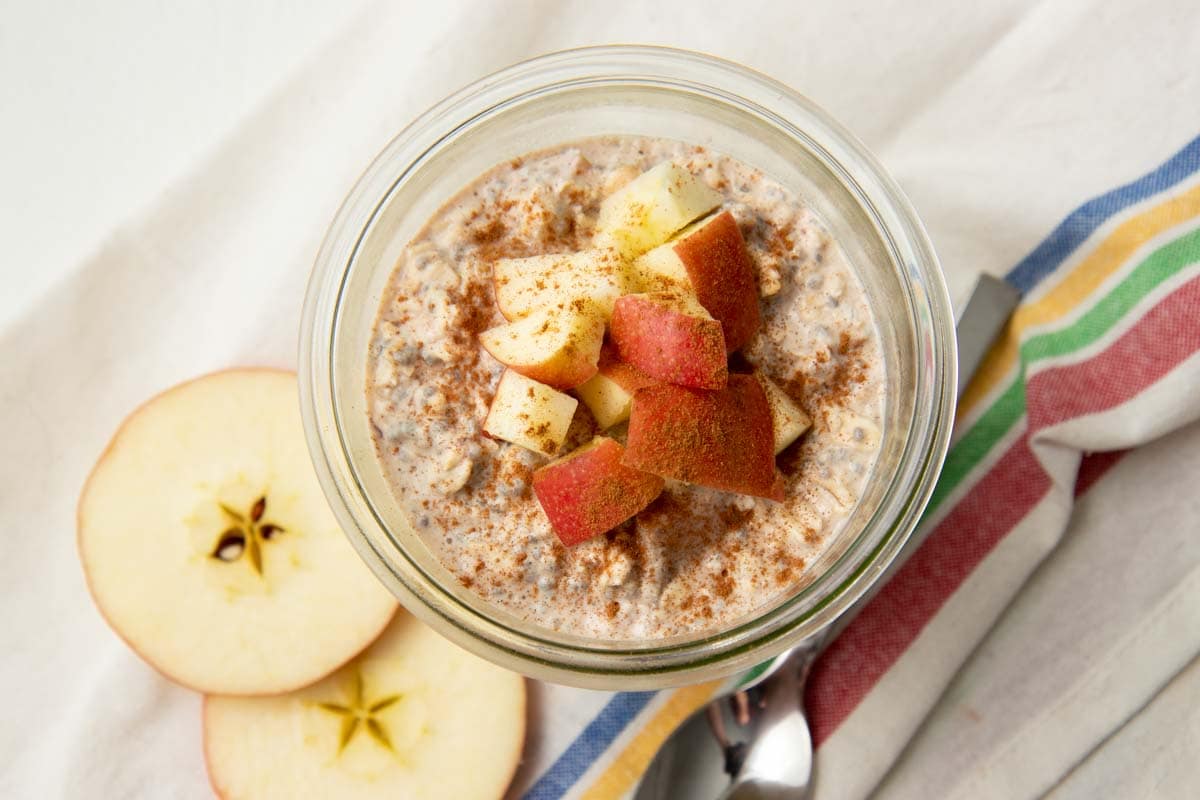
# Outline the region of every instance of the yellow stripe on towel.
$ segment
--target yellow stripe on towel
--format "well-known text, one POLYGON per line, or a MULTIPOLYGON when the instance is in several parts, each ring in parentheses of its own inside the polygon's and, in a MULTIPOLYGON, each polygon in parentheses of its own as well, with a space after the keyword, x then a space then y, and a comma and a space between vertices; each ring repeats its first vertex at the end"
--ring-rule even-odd
POLYGON ((721 687, 727 685, 727 681, 714 681, 708 683, 677 689, 628 743, 580 797, 586 800, 611 800, 622 796, 631 789, 641 777, 662 744, 679 725, 693 713, 711 701, 721 687))
POLYGON ((1022 334, 1027 330, 1059 319, 1087 300, 1108 277, 1130 262, 1130 257, 1147 242, 1167 230, 1200 214, 1200 184, 1123 222, 1090 253, 1080 261, 1068 275, 1036 302, 1017 308, 1001 340, 989 353, 960 401, 958 414, 963 416, 990 394, 1011 370, 1017 359, 1022 334))

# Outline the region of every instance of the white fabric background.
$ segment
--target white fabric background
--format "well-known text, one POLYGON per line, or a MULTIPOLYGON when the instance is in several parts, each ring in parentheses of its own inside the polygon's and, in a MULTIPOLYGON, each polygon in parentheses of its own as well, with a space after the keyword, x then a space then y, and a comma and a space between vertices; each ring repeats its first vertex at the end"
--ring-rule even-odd
MULTIPOLYGON (((2 612, 0 675, 15 690, 0 724, 0 797, 202 797, 208 793, 199 751, 198 700, 155 677, 104 628, 86 596, 74 552, 72 506, 87 470, 121 417, 148 395, 181 379, 234 363, 294 364, 295 331, 304 280, 326 223, 363 166, 397 129, 439 96, 487 71, 545 50, 606 41, 654 41, 706 50, 760 68, 807 93, 860 135, 901 181, 928 224, 959 303, 977 271, 1005 272, 1079 202, 1152 168, 1200 131, 1200 17, 1191 2, 992 2, 987 4, 880 2, 576 2, 385 4, 212 3, 168 12, 148 0, 91 5, 60 2, 0 7, 0 227, 7 254, 0 262, 0 510, 2 612)), ((1200 434, 1194 428, 1124 460, 1084 501, 1068 539, 967 667, 882 789, 883 797, 1023 795, 1056 783, 1055 796, 1181 796, 1200 783, 1200 672, 1193 663, 1156 695, 1169 673, 1158 653, 1122 648, 1169 596, 1190 612, 1200 607, 1193 532, 1200 517, 1193 490, 1200 434), (1093 735, 1058 729, 1052 724, 1093 708, 1081 664, 1115 668, 1118 688, 1148 705, 1129 722, 1120 714, 1102 723, 1118 730, 1089 755, 1093 735), (1103 575, 1132 527, 1146 530, 1133 593, 1104 592, 1103 575), (1040 736, 1055 736, 1054 758, 1022 785, 1040 736), (1075 610, 1086 607, 1089 636, 1081 642, 1075 610)), ((1178 631, 1192 659, 1200 643, 1194 613, 1178 631)))

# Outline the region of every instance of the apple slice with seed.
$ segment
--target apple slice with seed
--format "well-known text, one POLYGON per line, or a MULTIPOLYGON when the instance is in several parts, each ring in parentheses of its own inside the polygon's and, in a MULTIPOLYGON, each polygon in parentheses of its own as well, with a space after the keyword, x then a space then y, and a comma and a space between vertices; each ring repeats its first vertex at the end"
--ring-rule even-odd
POLYGON ((722 490, 783 501, 785 488, 775 468, 772 416, 762 385, 752 375, 730 374, 727 387, 713 392, 665 384, 640 389, 634 396, 623 464, 629 467, 673 479, 722 490))
POLYGON ((89 588, 103 617, 140 656, 173 681, 197 690, 227 694, 282 693, 322 678, 367 646, 386 625, 397 607, 394 597, 379 583, 349 545, 327 505, 309 461, 299 413, 298 390, 294 373, 246 368, 212 374, 171 389, 147 402, 125 421, 95 467, 83 490, 78 509, 78 548, 89 588))
POLYGON ((208 696, 204 703, 204 752, 210 780, 217 795, 226 800, 316 798, 398 798, 443 797, 459 800, 495 800, 503 795, 520 759, 525 733, 525 679, 461 650, 402 610, 378 640, 359 657, 317 684, 282 696, 259 698, 208 696))
POLYGON ((664 482, 661 477, 622 465, 623 447, 612 438, 596 437, 592 442, 535 471, 533 477, 533 489, 556 534, 564 546, 570 547, 614 528, 649 505, 663 490, 664 482))

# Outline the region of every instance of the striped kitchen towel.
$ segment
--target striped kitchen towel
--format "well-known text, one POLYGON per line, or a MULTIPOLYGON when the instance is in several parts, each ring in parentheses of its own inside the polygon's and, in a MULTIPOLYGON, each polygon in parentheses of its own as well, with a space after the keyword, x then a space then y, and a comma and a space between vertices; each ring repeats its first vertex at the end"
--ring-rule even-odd
MULTIPOLYGON (((1065 531, 1075 497, 1094 484, 1123 452, 1200 418, 1200 141, 1198 137, 1151 173, 1082 204, 1005 277, 1023 292, 1023 302, 961 400, 952 449, 922 524, 930 533, 924 544, 826 652, 813 672, 807 698, 818 756, 820 798, 862 798, 876 788, 957 671, 1065 531)), ((555 753, 543 756, 540 772, 526 777, 518 793, 531 800, 565 797, 615 798, 627 795, 667 734, 722 688, 715 683, 662 692, 588 693, 592 717, 548 718, 542 738, 555 753)), ((1021 779, 1030 793, 1050 786, 1060 773, 1108 732, 1088 730, 1079 741, 1038 741, 1028 745, 1064 757, 1039 759, 1021 779)))

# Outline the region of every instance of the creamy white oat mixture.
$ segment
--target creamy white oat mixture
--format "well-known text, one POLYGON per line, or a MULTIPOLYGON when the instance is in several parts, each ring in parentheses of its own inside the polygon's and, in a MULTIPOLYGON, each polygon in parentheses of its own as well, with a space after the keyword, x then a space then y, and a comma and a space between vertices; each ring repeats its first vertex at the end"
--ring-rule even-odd
MULTIPOLYGON (((805 584, 806 569, 832 542, 857 500, 876 457, 882 425, 884 372, 876 330, 860 282, 820 222, 800 200, 757 170, 720 154, 671 140, 607 137, 573 142, 504 164, 483 175, 437 213, 406 249, 395 268, 380 310, 368 359, 368 398, 377 451, 394 491, 430 547, 467 588, 526 620, 556 630, 605 639, 647 639, 720 628, 805 584), (561 546, 531 491, 531 473, 549 459, 484 435, 481 428, 503 367, 477 346, 477 333, 504 321, 493 305, 490 263, 498 258, 587 248, 600 200, 639 173, 666 159, 686 167, 722 193, 742 229, 758 272, 764 325, 742 353, 808 410, 815 426, 777 459, 788 489, 783 504, 668 481, 665 493, 629 523, 568 550, 561 546)), ((563 452, 591 439, 596 428, 582 402, 563 452)))

